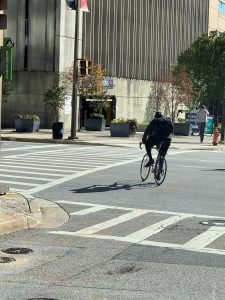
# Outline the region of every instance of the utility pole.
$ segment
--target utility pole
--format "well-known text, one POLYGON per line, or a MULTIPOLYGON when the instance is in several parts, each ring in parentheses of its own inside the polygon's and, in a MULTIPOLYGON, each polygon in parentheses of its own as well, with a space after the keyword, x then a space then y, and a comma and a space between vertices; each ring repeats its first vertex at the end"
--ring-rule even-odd
MULTIPOLYGON (((2 49, 3 45, 3 29, 6 29, 7 27, 7 16, 2 12, 7 9, 7 1, 5 0, 0 0, 0 11, 1 9, 0 16, 0 20, 1 18, 4 22, 2 23, 6 23, 0 28, 0 46, 2 49)), ((1 158, 1 122, 2 104, 2 76, 0 76, 0 160, 1 158)), ((5 194, 9 189, 7 186, 0 184, 0 195, 5 194)), ((3 63, 1 60, 1 64, 3 63)), ((1 68, 2 70, 2 65, 1 68)))
POLYGON ((225 84, 224 87, 223 99, 222 106, 222 117, 221 132, 221 142, 224 142, 225 134, 225 84))
POLYGON ((78 63, 79 43, 79 35, 80 15, 80 1, 78 0, 76 3, 76 11, 75 9, 76 15, 75 28, 74 47, 74 54, 73 73, 73 79, 72 98, 72 102, 71 121, 71 134, 69 138, 69 139, 73 140, 79 138, 76 136, 77 128, 77 121, 78 117, 77 112, 77 104, 78 84, 78 63))

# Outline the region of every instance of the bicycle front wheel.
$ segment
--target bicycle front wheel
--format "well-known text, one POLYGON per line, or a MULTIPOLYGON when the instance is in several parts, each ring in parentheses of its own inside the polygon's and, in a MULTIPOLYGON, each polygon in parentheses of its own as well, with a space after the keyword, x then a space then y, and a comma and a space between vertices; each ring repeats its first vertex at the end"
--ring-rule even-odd
POLYGON ((158 186, 162 184, 165 179, 167 171, 167 166, 166 159, 163 157, 158 157, 155 164, 154 173, 154 177, 155 181, 158 186))
POLYGON ((143 156, 143 158, 141 163, 140 172, 140 176, 142 180, 143 181, 144 181, 148 178, 150 171, 151 166, 149 167, 145 167, 145 166, 148 162, 149 161, 149 157, 147 153, 143 156))

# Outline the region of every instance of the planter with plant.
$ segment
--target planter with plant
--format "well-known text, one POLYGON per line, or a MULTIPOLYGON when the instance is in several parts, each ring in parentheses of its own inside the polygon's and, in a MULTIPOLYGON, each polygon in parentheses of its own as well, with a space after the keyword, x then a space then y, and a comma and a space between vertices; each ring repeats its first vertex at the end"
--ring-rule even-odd
POLYGON ((40 120, 39 116, 31 114, 26 114, 22 115, 17 115, 17 116, 15 120, 15 126, 16 132, 36 132, 39 130, 40 124, 40 120))
POLYGON ((174 129, 174 135, 188 136, 190 132, 190 125, 189 121, 188 121, 184 119, 178 119, 178 122, 173 123, 174 129))
POLYGON ((106 122, 104 117, 104 113, 109 105, 107 100, 109 97, 106 92, 104 85, 105 71, 103 70, 101 65, 96 64, 92 66, 92 70, 91 74, 81 77, 78 83, 78 92, 79 96, 86 99, 90 99, 89 107, 93 110, 89 117, 85 120, 84 124, 86 130, 91 130, 100 131, 105 129, 105 124, 106 122))
POLYGON ((68 87, 63 80, 62 76, 59 74, 57 74, 54 79, 51 86, 50 86, 44 94, 44 98, 43 100, 46 105, 49 106, 54 114, 54 121, 52 124, 52 129, 53 139, 62 139, 63 137, 63 130, 64 130, 63 126, 63 122, 60 122, 60 113, 63 108, 64 108, 65 100, 65 96, 67 95, 67 91, 68 87))
POLYGON ((136 119, 126 119, 128 120, 122 119, 113 119, 110 125, 110 133, 112 137, 128 137, 133 136, 135 135, 137 130, 138 124, 136 119))

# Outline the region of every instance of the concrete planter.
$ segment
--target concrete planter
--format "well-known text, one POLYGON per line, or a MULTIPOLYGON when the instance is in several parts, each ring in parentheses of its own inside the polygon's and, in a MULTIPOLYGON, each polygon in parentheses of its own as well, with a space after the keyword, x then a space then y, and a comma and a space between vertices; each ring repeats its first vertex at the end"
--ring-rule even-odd
POLYGON ((173 124, 174 126, 174 134, 177 135, 188 136, 189 134, 189 130, 190 124, 188 123, 175 123, 173 124))
POLYGON ((35 132, 39 131, 40 124, 40 120, 26 119, 17 119, 16 118, 15 123, 16 132, 35 132))
POLYGON ((85 129, 91 131, 104 131, 105 129, 106 120, 105 119, 89 118, 85 120, 85 129))
POLYGON ((144 132, 148 125, 138 125, 137 131, 140 132, 144 132))
POLYGON ((112 137, 129 137, 131 135, 130 132, 130 124, 128 123, 111 123, 110 126, 110 133, 112 137))

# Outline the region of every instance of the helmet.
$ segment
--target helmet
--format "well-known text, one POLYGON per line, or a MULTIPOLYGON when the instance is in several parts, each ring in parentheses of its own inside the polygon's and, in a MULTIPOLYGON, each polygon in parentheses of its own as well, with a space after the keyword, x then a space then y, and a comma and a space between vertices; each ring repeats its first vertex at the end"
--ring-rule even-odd
POLYGON ((163 116, 161 112, 156 112, 154 116, 154 118, 162 118, 163 116))

